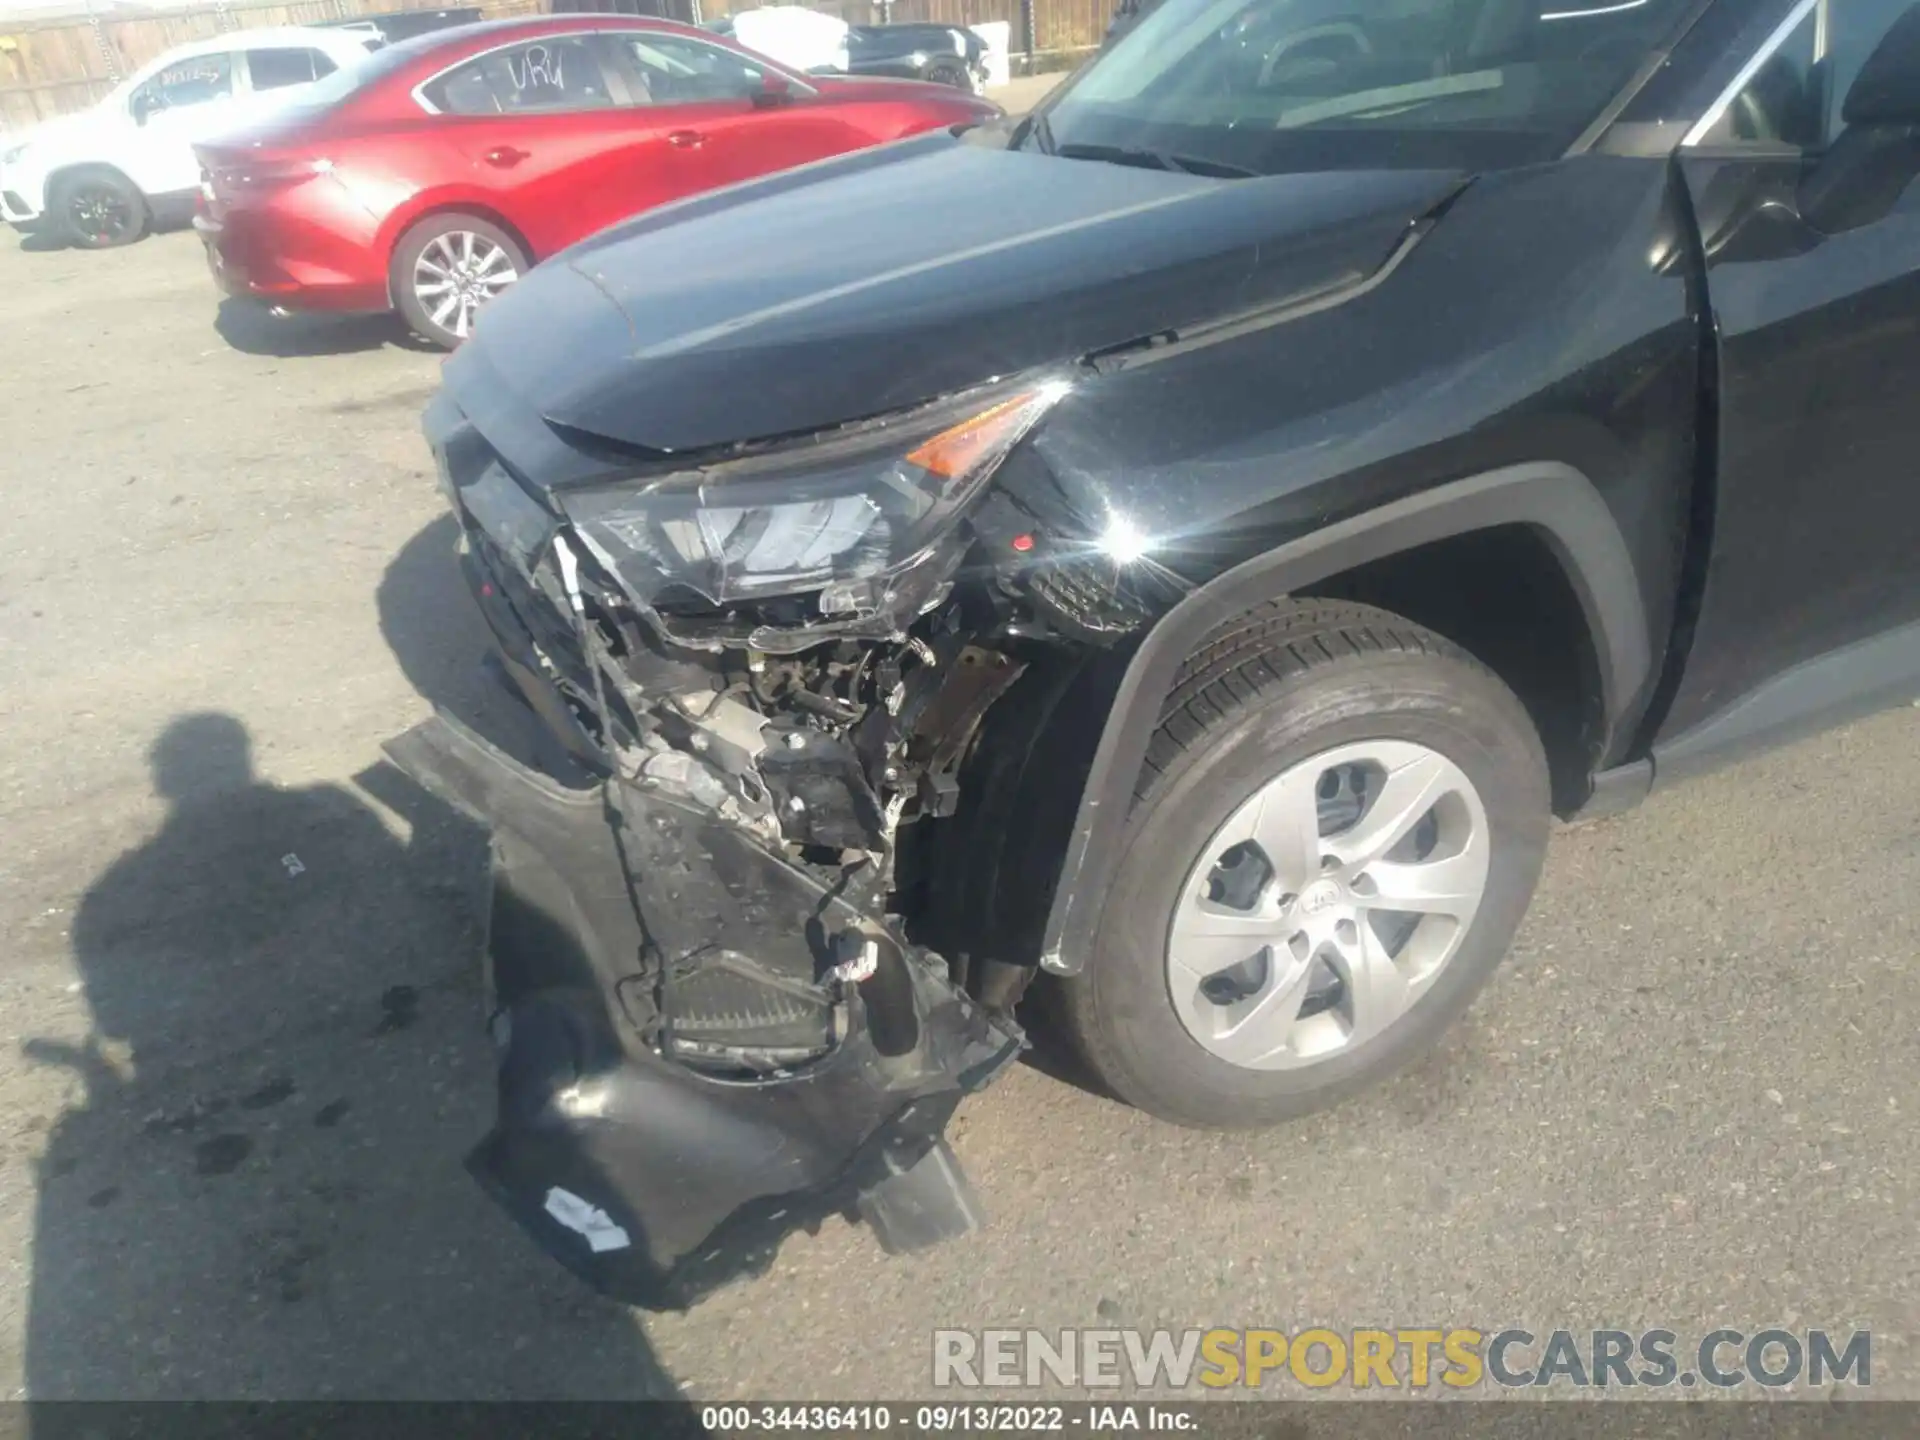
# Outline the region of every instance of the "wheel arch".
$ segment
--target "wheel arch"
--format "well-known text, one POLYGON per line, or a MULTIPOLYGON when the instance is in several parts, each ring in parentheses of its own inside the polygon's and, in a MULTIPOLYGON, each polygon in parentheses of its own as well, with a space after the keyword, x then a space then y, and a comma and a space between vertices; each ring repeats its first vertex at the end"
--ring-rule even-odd
POLYGON ((1185 597, 1147 631, 1120 676, 1081 790, 1074 824, 1053 890, 1039 952, 1041 967, 1056 974, 1075 974, 1083 967, 1105 891, 1118 855, 1133 792, 1161 711, 1182 663, 1212 630, 1265 601, 1310 590, 1352 570, 1474 532, 1525 527, 1542 541, 1565 576, 1591 641, 1601 723, 1609 729, 1645 685, 1653 668, 1651 640, 1634 564, 1618 524, 1589 478, 1560 461, 1516 465, 1445 484, 1314 532, 1235 566, 1185 597))
POLYGON ((468 215, 499 228, 518 245, 530 264, 537 263, 538 256, 521 229, 496 208, 484 202, 458 197, 442 196, 420 206, 398 213, 390 220, 381 243, 381 252, 384 256, 388 304, 391 308, 397 304, 393 286, 393 262, 402 243, 420 224, 439 216, 454 214, 468 215))
POLYGON ((85 172, 106 172, 125 182, 140 198, 143 205, 151 212, 151 200, 144 188, 122 167, 110 161, 97 159, 76 159, 63 162, 46 171, 42 179, 42 210, 51 208, 56 187, 66 178, 85 172))

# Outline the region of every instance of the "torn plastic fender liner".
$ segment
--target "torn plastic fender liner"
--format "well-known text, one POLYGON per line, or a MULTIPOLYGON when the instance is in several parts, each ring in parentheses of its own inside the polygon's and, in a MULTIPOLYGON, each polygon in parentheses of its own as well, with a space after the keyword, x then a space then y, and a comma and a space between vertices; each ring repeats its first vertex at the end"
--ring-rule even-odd
POLYGON ((878 966, 841 1007, 831 1052, 786 1072, 709 1074, 659 1054, 642 1033, 654 986, 601 790, 571 789, 525 767, 455 722, 436 716, 386 746, 392 760, 431 792, 492 829, 493 874, 486 969, 499 1054, 497 1123, 467 1162, 478 1180, 550 1254, 604 1294, 652 1309, 683 1309, 726 1281, 764 1272, 785 1235, 836 1213, 858 1212, 889 1250, 915 1249, 976 1225, 972 1196, 941 1134, 962 1096, 987 1084, 1020 1050, 1019 1032, 989 1015, 884 930, 744 834, 696 811, 624 785, 621 835, 652 948, 674 960, 676 973, 697 972, 700 953, 747 956, 760 971, 811 983, 833 963, 830 936, 852 928, 877 942, 878 966))

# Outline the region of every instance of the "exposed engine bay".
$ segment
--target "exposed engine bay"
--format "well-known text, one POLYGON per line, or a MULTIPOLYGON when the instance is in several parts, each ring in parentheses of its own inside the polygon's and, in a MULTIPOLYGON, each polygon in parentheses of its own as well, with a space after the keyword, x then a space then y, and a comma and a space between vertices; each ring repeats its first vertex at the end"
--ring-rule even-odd
MULTIPOLYGON (((460 490, 470 552, 532 638, 534 661, 600 756, 637 790, 704 812, 785 858, 903 941, 912 926, 915 876, 902 836, 960 810, 962 774, 989 712, 1036 664, 1059 673, 1145 622, 1154 604, 1130 566, 1046 523, 1001 486, 980 494, 1000 463, 1067 386, 1055 381, 1007 393, 962 396, 935 409, 929 423, 962 417, 880 471, 882 486, 852 490, 808 480, 870 470, 873 440, 857 426, 813 446, 797 479, 790 449, 769 460, 752 453, 664 482, 557 496, 566 524, 540 517, 497 471, 460 490)), ((864 941, 849 931, 832 937, 810 973, 777 973, 756 957, 705 952, 662 960, 659 1006, 671 1029, 651 1034, 685 1064, 760 1073, 816 1058, 834 1043, 824 1016, 834 984, 871 973, 864 941)), ((1005 1016, 1025 982, 1022 975, 997 986, 990 1002, 1005 1016)))
POLYGON ((450 404, 427 423, 462 532, 462 561, 511 685, 568 753, 566 766, 526 765, 443 716, 388 747, 400 767, 493 832, 487 975, 499 1067, 499 1122, 469 1161, 479 1179, 546 1249, 598 1288, 637 1304, 678 1307, 769 1262, 782 1235, 834 1212, 859 1215, 888 1249, 914 1249, 972 1229, 977 1208, 941 1131, 959 1100, 999 1074, 1025 1044, 1012 1012, 1038 958, 999 938, 1045 902, 1101 711, 1077 726, 1055 722, 1064 702, 1167 597, 1141 592, 1142 570, 1088 540, 1098 528, 1010 482, 1019 440, 1070 387, 1052 380, 952 396, 917 414, 773 447, 739 447, 705 461, 617 454, 616 482, 541 490, 518 477, 450 404), (1068 798, 1047 825, 1008 798, 1056 792, 1068 798), (1023 871, 1019 895, 999 877, 1023 871))
MULTIPOLYGON (((788 657, 748 649, 650 665, 644 647, 604 657, 625 716, 635 721, 617 762, 639 789, 701 808, 817 876, 847 903, 885 925, 897 882, 898 843, 903 826, 953 815, 959 803, 959 769, 988 709, 1025 671, 1026 662, 951 630, 933 640, 910 634, 904 641, 837 641, 788 657), (683 666, 705 672, 705 686, 691 687, 683 666), (652 693, 646 678, 665 679, 671 687, 652 693)), ((752 956, 698 955, 662 977, 675 1054, 695 1065, 763 1070, 804 1062, 832 1048, 832 1028, 814 1025, 770 1047, 769 1023, 806 1004, 810 988, 864 980, 874 972, 873 943, 850 928, 829 937, 825 973, 778 975, 752 956)))

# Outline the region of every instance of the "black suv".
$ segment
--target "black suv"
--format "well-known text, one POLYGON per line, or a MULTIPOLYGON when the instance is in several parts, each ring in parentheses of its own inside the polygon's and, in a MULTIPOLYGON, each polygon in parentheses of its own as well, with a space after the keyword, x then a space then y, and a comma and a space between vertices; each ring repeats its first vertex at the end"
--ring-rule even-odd
POLYGON ((536 769, 439 720, 394 744, 408 769, 494 826, 497 879, 489 955, 501 1062, 499 1119, 474 1168, 559 1258, 611 1293, 671 1306, 765 1262, 783 1233, 838 1210, 861 1213, 894 1248, 962 1230, 973 1212, 941 1127, 1022 1046, 1021 1001, 1050 1001, 1096 1073, 1120 1098, 1184 1125, 1269 1125, 1357 1091, 1428 1047, 1489 979, 1530 901, 1551 819, 1617 810, 1677 776, 1920 690, 1920 193, 1920 14, 1903 0, 1167 0, 1033 116, 851 154, 651 213, 550 260, 503 298, 450 363, 426 424, 506 670, 567 753, 536 769))

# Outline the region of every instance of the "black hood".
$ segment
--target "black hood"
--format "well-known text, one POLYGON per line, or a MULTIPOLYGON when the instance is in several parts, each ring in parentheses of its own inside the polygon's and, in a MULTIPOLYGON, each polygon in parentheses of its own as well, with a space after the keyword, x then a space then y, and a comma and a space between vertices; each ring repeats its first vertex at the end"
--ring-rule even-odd
MULTIPOLYGON (((490 307, 475 335, 446 365, 449 396, 507 455, 541 421, 653 452, 681 452, 810 431, 912 405, 983 381, 1276 302, 1373 273, 1416 220, 1458 187, 1460 176, 1429 171, 1329 172, 1233 181, 1013 150, 938 133, 688 201, 611 229, 541 265, 490 307)), ((528 464, 537 484, 564 478, 528 464)))

